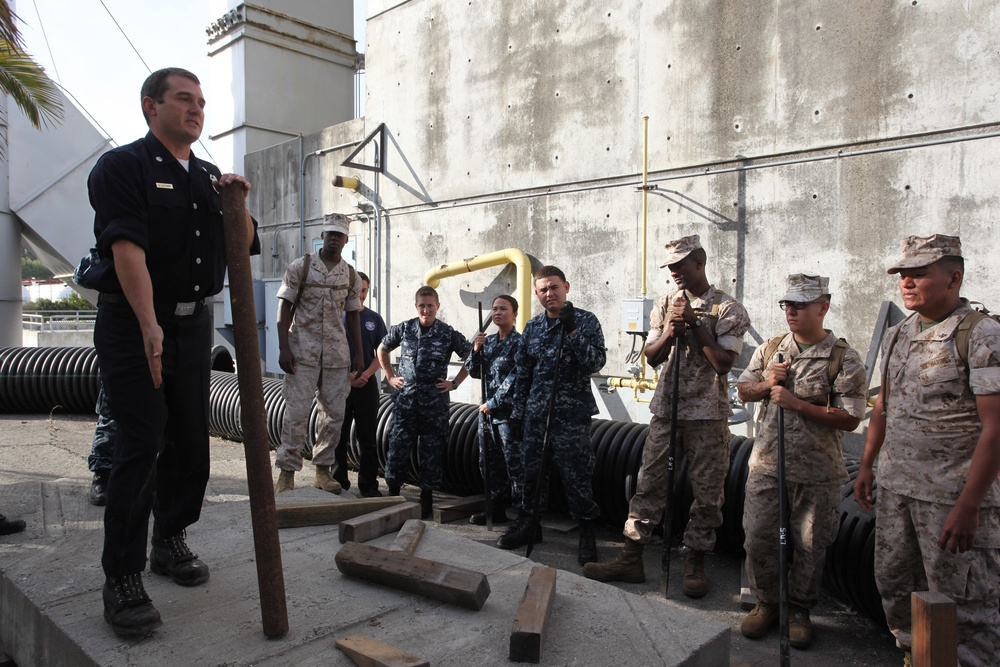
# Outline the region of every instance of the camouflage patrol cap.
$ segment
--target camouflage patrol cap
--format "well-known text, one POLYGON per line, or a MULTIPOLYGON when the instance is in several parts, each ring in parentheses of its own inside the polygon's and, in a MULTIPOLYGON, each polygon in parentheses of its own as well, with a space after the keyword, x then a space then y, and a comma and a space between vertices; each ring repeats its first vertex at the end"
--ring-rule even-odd
POLYGON ((792 302, 807 303, 815 301, 823 296, 829 296, 829 278, 817 275, 800 274, 792 274, 787 277, 787 293, 778 302, 792 302))
POLYGON ((696 249, 702 248, 700 241, 699 235, 691 235, 669 242, 664 246, 667 252, 667 256, 664 262, 659 267, 663 268, 681 261, 696 249))
POLYGON ((935 234, 929 237, 907 236, 902 243, 902 254, 895 264, 887 270, 887 274, 895 274, 904 269, 917 268, 927 266, 947 256, 961 257, 961 242, 959 237, 940 234, 935 234))
POLYGON ((338 213, 329 213, 324 216, 324 223, 321 232, 334 232, 341 233, 345 235, 349 235, 349 229, 350 221, 345 215, 338 213))

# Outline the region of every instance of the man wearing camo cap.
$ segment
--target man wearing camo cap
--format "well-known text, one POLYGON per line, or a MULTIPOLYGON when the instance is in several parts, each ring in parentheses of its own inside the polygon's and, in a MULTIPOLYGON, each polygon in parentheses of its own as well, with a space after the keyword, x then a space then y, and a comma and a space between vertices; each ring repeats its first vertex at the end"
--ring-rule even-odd
POLYGON ((307 429, 313 396, 316 395, 319 411, 319 430, 313 450, 313 463, 315 467, 315 487, 334 493, 341 493, 342 486, 332 475, 331 467, 335 462, 335 447, 339 441, 352 372, 360 373, 364 368, 361 352, 360 317, 362 280, 356 271, 343 260, 341 254, 348 237, 349 221, 344 215, 333 213, 325 216, 321 237, 324 245, 318 253, 298 258, 289 264, 277 294, 279 301, 277 324, 279 347, 279 364, 285 374, 282 388, 285 404, 280 446, 274 463, 280 471, 275 493, 294 489, 294 473, 302 469, 302 451, 307 441, 307 429), (345 322, 355 353, 352 360, 345 331, 345 322))
POLYGON ((905 308, 916 312, 886 333, 882 343, 882 384, 870 421, 862 463, 854 485, 855 497, 864 508, 872 507, 875 458, 879 457, 875 560, 875 575, 889 627, 910 663, 911 633, 911 592, 928 590, 943 593, 956 602, 958 630, 958 660, 962 667, 996 665, 1000 650, 1000 480, 1000 323, 973 310, 960 293, 965 271, 959 237, 938 234, 928 237, 906 237, 901 258, 887 272, 899 275, 899 287, 905 308))
POLYGON ((789 331, 759 345, 737 385, 740 400, 763 402, 758 414, 759 428, 749 463, 744 512, 746 563, 750 587, 759 602, 741 624, 741 634, 754 639, 764 637, 779 619, 779 495, 777 447, 778 407, 784 409, 784 471, 789 511, 790 543, 794 551, 788 577, 790 646, 805 649, 812 643, 812 628, 808 610, 818 601, 827 547, 834 542, 838 531, 842 484, 848 481, 841 445, 842 432, 855 430, 864 416, 867 385, 866 369, 858 353, 823 327, 831 299, 828 277, 795 273, 787 278, 787 293, 779 300, 789 331))
POLYGON ((666 484, 669 442, 674 341, 681 339, 681 354, 678 403, 678 434, 675 461, 679 464, 686 455, 694 495, 683 543, 689 548, 684 574, 682 592, 691 597, 703 597, 709 589, 704 567, 705 554, 714 549, 716 528, 721 525, 725 478, 728 470, 728 417, 731 413, 725 379, 742 349, 742 340, 751 323, 744 306, 708 282, 705 270, 707 255, 697 234, 666 243, 667 256, 660 268, 667 268, 679 290, 659 299, 651 315, 649 340, 644 354, 651 366, 663 364, 650 409, 652 416, 643 452, 636 493, 631 500, 624 532, 626 542, 619 558, 606 564, 590 563, 584 567, 586 577, 601 581, 645 582, 642 554, 666 508, 666 484))

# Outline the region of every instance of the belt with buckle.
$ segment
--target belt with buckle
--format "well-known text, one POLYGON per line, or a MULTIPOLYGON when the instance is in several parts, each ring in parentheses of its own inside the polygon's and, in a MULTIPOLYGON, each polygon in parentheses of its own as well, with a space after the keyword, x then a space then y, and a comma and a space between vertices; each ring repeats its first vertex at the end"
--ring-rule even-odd
MULTIPOLYGON (((178 317, 190 316, 199 313, 206 303, 206 298, 201 300, 190 302, 160 302, 154 301, 154 310, 161 313, 168 313, 178 317)), ((118 293, 101 293, 99 299, 99 303, 106 303, 122 305, 129 305, 127 299, 124 294, 118 293)))

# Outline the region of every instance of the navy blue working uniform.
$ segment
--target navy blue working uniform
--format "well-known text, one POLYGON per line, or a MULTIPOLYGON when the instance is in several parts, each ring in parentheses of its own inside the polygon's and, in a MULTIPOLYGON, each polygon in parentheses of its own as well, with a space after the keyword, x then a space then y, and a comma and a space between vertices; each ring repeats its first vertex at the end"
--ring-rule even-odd
MULTIPOLYGON (((345 415, 339 441, 335 450, 335 462, 331 476, 337 479, 346 479, 347 473, 346 453, 349 446, 352 422, 359 445, 360 453, 358 487, 364 496, 378 490, 378 465, 376 431, 380 393, 377 378, 374 374, 363 387, 352 387, 345 404, 345 415)), ((387 333, 386 326, 382 317, 370 308, 365 308, 359 312, 364 369, 370 368, 375 358, 376 350, 387 333)), ((354 345, 349 335, 350 359, 354 357, 354 345)))
POLYGON ((489 417, 500 436, 501 442, 496 442, 492 432, 485 432, 487 420, 483 415, 480 419, 480 443, 486 443, 486 447, 480 447, 480 471, 485 475, 485 458, 489 455, 491 475, 491 498, 494 503, 512 502, 517 509, 521 509, 522 479, 520 442, 512 437, 509 425, 510 414, 513 408, 514 386, 516 375, 515 355, 520 345, 521 335, 515 330, 511 330, 503 340, 496 333, 487 336, 481 350, 474 350, 464 364, 471 377, 481 379, 484 362, 487 370, 486 395, 482 398, 489 411, 489 417))
MULTIPOLYGON (((524 478, 522 508, 528 515, 534 511, 534 497, 541 460, 549 402, 557 363, 560 368, 551 428, 551 442, 552 460, 564 482, 567 501, 572 518, 583 520, 596 520, 601 510, 593 499, 592 481, 595 459, 589 433, 591 417, 599 411, 592 393, 590 376, 600 370, 606 362, 605 341, 600 323, 593 313, 576 307, 575 312, 577 327, 575 336, 565 336, 558 362, 555 353, 564 329, 559 320, 550 318, 543 312, 531 319, 522 333, 521 344, 516 356, 517 371, 512 419, 523 419, 522 463, 524 478)), ((540 510, 544 512, 547 506, 547 499, 543 488, 540 510)))
MULTIPOLYGON (((154 515, 153 538, 170 539, 198 520, 209 475, 208 401, 212 318, 206 299, 222 291, 226 267, 220 196, 212 185, 221 175, 218 168, 191 153, 187 171, 151 132, 142 139, 107 152, 99 160, 88 178, 90 202, 95 211, 96 246, 104 266, 93 280, 101 293, 94 339, 100 361, 100 375, 118 428, 107 495, 103 568, 109 577, 140 572, 145 568, 149 513, 154 515), (155 315, 163 333, 161 387, 154 388, 138 319, 127 301, 115 271, 112 244, 123 238, 143 249, 152 287, 155 315)), ((255 233, 251 254, 259 254, 259 242, 255 233)))
POLYGON ((381 345, 387 352, 401 347, 397 374, 406 384, 393 395, 394 405, 393 418, 389 441, 385 478, 390 489, 397 489, 405 482, 412 449, 419 439, 419 487, 427 492, 440 487, 442 479, 442 451, 446 445, 449 429, 449 392, 443 392, 435 386, 439 379, 447 377, 449 361, 453 353, 463 358, 470 353, 472 345, 464 335, 438 319, 424 331, 418 317, 390 327, 381 345))

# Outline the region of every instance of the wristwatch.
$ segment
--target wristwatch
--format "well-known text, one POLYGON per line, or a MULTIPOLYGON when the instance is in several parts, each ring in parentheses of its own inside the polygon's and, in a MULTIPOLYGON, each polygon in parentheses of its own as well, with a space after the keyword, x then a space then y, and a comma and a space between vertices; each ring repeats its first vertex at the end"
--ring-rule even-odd
POLYGON ((458 385, 456 381, 454 380, 451 381, 452 389, 453 390, 457 390, 458 385))
POLYGON ((695 318, 693 322, 691 323, 690 327, 693 329, 697 329, 703 326, 704 322, 699 318, 695 318))

